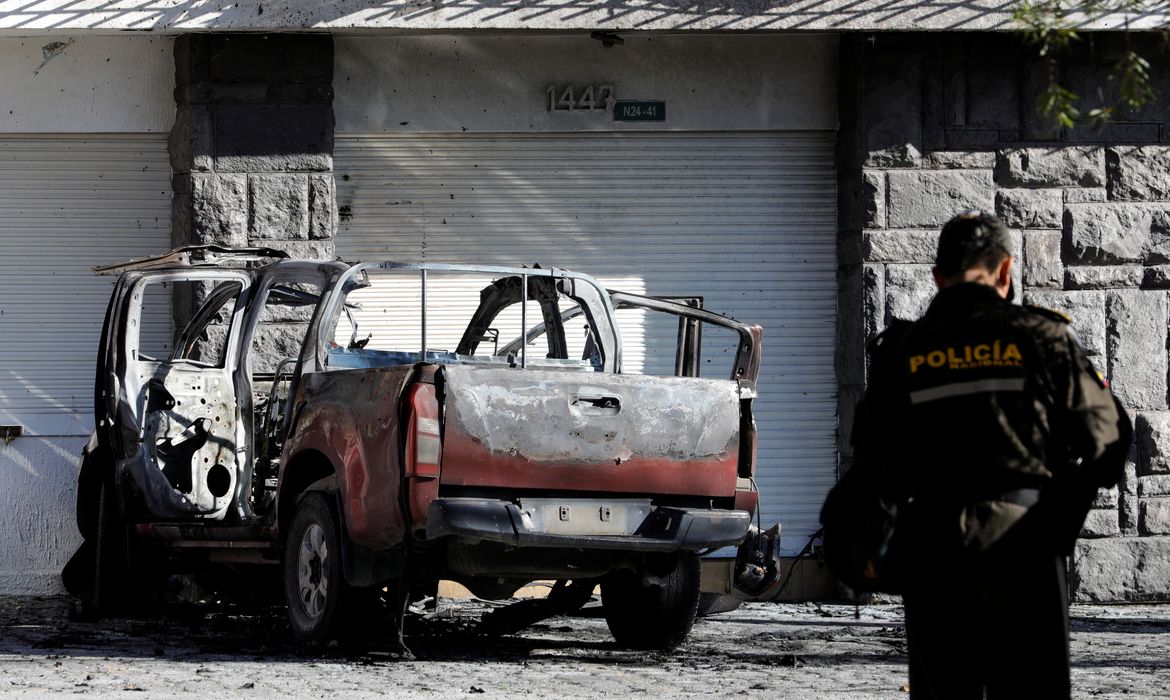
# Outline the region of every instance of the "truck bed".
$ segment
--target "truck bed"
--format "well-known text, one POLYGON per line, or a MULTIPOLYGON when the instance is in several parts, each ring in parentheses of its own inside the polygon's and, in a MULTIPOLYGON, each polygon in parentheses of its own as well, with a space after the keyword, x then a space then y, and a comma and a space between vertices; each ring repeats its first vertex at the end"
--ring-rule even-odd
POLYGON ((585 373, 531 369, 520 372, 511 369, 467 365, 444 367, 440 376, 443 411, 443 455, 439 486, 498 487, 551 490, 726 497, 734 496, 740 452, 740 397, 737 383, 729 380, 585 373))

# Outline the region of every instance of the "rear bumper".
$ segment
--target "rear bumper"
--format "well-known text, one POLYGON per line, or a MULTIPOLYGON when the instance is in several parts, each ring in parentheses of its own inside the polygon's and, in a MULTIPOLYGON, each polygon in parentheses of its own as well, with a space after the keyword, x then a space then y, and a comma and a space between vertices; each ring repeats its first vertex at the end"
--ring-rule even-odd
POLYGON ((447 498, 432 501, 428 507, 427 524, 427 540, 450 537, 468 541, 490 541, 521 547, 541 547, 658 552, 695 550, 739 544, 744 540, 751 522, 750 514, 745 511, 652 507, 640 524, 624 534, 574 534, 542 532, 536 529, 522 517, 521 509, 513 502, 490 499, 466 498, 447 498))

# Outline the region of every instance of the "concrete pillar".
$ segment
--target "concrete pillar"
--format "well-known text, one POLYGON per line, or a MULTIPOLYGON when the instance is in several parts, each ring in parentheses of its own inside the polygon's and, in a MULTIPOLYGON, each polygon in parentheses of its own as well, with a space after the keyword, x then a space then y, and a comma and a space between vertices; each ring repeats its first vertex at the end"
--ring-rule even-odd
POLYGON ((170 135, 169 148, 173 172, 173 240, 175 245, 213 243, 235 246, 262 245, 286 250, 294 257, 333 258, 337 221, 332 162, 334 116, 332 107, 333 45, 330 35, 191 34, 180 37, 175 43, 177 117, 170 135))

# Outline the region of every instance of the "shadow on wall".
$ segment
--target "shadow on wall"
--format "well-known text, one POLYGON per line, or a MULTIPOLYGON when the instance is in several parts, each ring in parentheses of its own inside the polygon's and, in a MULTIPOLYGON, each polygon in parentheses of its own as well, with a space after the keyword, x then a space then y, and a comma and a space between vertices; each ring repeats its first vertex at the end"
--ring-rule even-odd
POLYGON ((0 508, 5 512, 4 527, 0 534, 0 591, 6 594, 41 594, 61 592, 60 570, 80 541, 75 520, 75 489, 79 457, 85 437, 24 437, 6 445, 0 444, 0 508))
POLYGON ((53 3, 50 10, 35 2, 17 2, 14 9, 0 13, 0 29, 58 29, 111 28, 145 30, 186 29, 270 29, 370 27, 412 27, 434 29, 449 27, 609 28, 630 29, 812 29, 829 30, 870 29, 1001 29, 1010 23, 1011 1, 935 0, 931 2, 872 0, 849 2, 838 0, 663 0, 648 2, 629 0, 582 0, 544 4, 527 0, 394 0, 377 3, 348 0, 325 2, 298 2, 293 0, 225 5, 201 0, 174 3, 141 3, 129 9, 123 2, 83 3, 53 3))

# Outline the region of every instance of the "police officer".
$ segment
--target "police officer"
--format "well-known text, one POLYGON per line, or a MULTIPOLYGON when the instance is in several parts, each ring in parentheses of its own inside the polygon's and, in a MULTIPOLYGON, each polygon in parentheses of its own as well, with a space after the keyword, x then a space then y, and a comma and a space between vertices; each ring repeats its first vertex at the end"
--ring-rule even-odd
POLYGON ((1070 696, 1066 559, 1098 489, 1118 482, 1132 433, 1129 421, 1069 329, 1067 318, 1053 311, 1013 304, 1009 231, 996 217, 973 211, 953 218, 942 228, 933 275, 939 291, 920 321, 893 324, 872 348, 870 382, 859 421, 855 467, 876 475, 886 496, 900 505, 895 531, 909 651, 910 691, 913 698, 1066 697, 1070 696))

